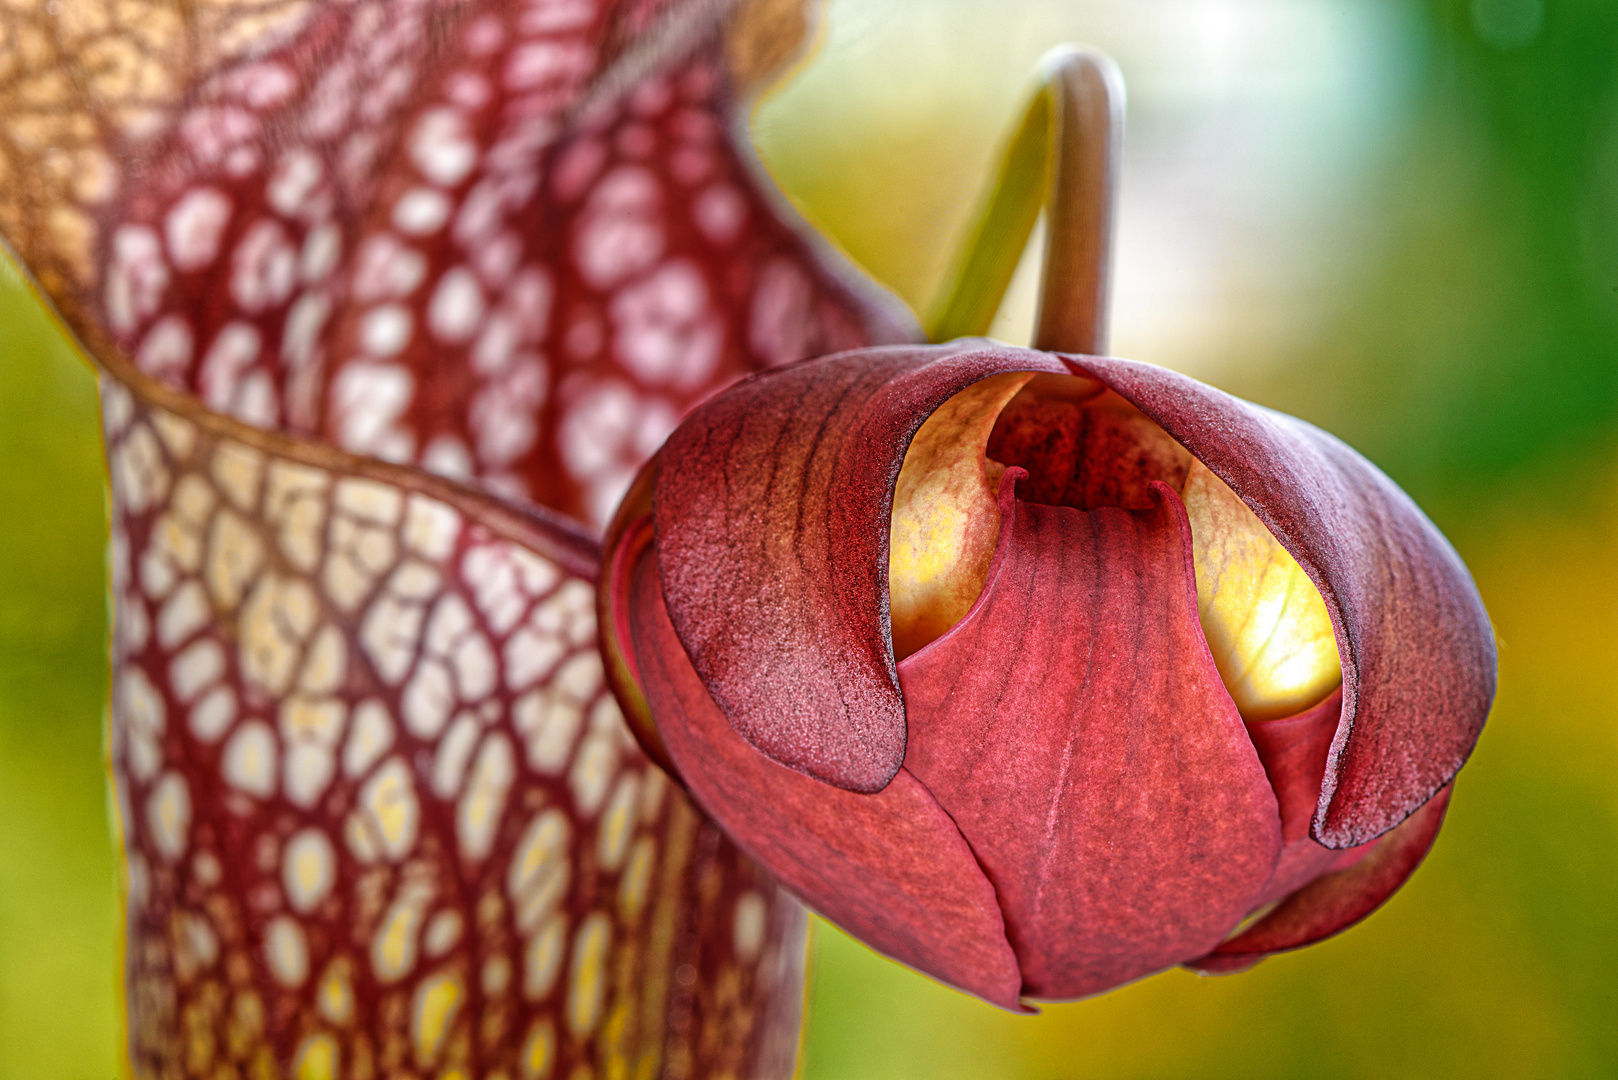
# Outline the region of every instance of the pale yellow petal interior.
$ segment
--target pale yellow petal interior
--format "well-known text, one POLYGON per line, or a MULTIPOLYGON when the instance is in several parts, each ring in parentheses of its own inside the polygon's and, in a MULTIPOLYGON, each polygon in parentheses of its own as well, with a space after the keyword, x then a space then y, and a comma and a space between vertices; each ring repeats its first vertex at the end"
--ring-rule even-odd
POLYGON ((940 636, 963 617, 983 590, 1001 527, 995 489, 1004 468, 986 460, 984 450, 1000 409, 1029 381, 1030 373, 1010 373, 987 378, 956 394, 930 416, 910 443, 896 486, 890 529, 889 586, 892 640, 896 659, 903 659, 940 636))
POLYGON ((1197 461, 1192 467, 1182 493, 1192 528, 1199 611, 1204 632, 1221 677, 1245 719, 1259 721, 1289 716, 1318 702, 1341 682, 1341 667, 1332 625, 1321 595, 1301 567, 1227 485, 1197 461))

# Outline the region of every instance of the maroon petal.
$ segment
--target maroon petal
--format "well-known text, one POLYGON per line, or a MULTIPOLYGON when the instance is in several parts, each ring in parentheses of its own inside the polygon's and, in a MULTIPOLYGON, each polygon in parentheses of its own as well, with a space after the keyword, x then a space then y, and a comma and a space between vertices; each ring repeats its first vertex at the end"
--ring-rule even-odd
POLYGON ((892 493, 910 438, 934 409, 966 386, 994 374, 1012 371, 1066 372, 1054 357, 1024 350, 967 344, 934 349, 892 348, 845 354, 750 380, 703 406, 671 437, 663 452, 654 496, 658 562, 671 620, 694 666, 730 723, 745 739, 778 762, 851 791, 878 792, 897 774, 905 756, 905 717, 889 637, 886 576, 892 493))
POLYGON ((922 783, 902 768, 879 794, 859 794, 826 784, 765 758, 731 728, 692 667, 668 617, 651 552, 644 550, 626 582, 635 660, 654 714, 675 721, 662 724, 663 740, 689 790, 737 842, 811 906, 879 951, 1002 1007, 1018 1011, 1022 981, 994 892, 958 828, 922 783))
POLYGON ((1233 489, 1286 547, 1320 589, 1335 626, 1343 671, 1343 704, 1313 824, 1314 837, 1330 848, 1348 848, 1367 842, 1398 825, 1450 781, 1468 756, 1486 719, 1495 686, 1496 659, 1491 627, 1473 582, 1454 550, 1408 496, 1354 450, 1310 424, 1251 404, 1162 368, 1113 358, 1072 357, 1073 370, 1099 379, 1156 421, 1233 489))
POLYGON ((996 888, 1030 997, 1071 998, 1096 993, 1200 954, 1228 933, 1252 907, 1274 868, 1281 840, 1276 801, 1241 719, 1214 666, 1198 622, 1189 525, 1177 496, 1166 485, 1154 484, 1156 506, 1142 511, 1011 505, 1009 473, 1001 496, 1008 513, 997 569, 974 610, 948 634, 899 665, 911 727, 906 769, 923 782, 959 826, 996 888))
POLYGON ((1336 865, 1346 852, 1323 847, 1310 836, 1310 825, 1316 809, 1329 750, 1341 712, 1341 692, 1337 691, 1316 706, 1294 716, 1272 721, 1249 723, 1247 729, 1278 800, 1282 827, 1282 851, 1276 869, 1258 902, 1258 907, 1281 899, 1336 865))
POLYGON ((1452 789, 1448 785, 1395 829, 1370 845, 1364 854, 1338 853, 1354 860, 1348 868, 1325 874, 1291 895, 1256 923, 1203 958, 1186 965, 1212 974, 1245 969, 1269 954, 1303 947, 1341 932, 1374 912, 1404 883, 1425 858, 1443 822, 1452 789))

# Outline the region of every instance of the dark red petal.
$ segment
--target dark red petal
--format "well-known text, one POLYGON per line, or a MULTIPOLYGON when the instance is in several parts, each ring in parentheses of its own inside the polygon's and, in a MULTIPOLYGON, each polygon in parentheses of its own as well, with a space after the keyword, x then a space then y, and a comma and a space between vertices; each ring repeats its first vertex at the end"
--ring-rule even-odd
POLYGON ((668 618, 650 552, 642 554, 629 582, 632 632, 637 663, 666 744, 688 789, 737 842, 811 906, 880 952, 1004 1008, 1018 1011, 1022 982, 993 890, 956 826, 923 784, 902 768, 879 794, 859 794, 828 785, 771 761, 745 742, 729 725, 692 668, 668 618))
POLYGON ((1317 805, 1328 754, 1341 711, 1341 692, 1337 690, 1317 705, 1294 716, 1274 721, 1248 723, 1248 731, 1278 800, 1282 826, 1282 852, 1274 873, 1258 902, 1258 907, 1279 900, 1335 866, 1346 852, 1323 847, 1310 837, 1310 825, 1317 805))
POLYGON ((996 568, 975 610, 943 637, 898 667, 911 725, 907 766, 955 820, 994 884, 1024 976, 1024 993, 1042 999, 1091 995, 1198 955, 1223 938, 1253 906, 1276 863, 1281 839, 1276 800, 1234 704, 1221 683, 1198 624, 1189 523, 1173 490, 1157 483, 1153 509, 1082 511, 1009 501, 1009 480, 1002 491, 1009 512, 996 568))
POLYGON ((1343 705, 1313 825, 1314 837, 1330 848, 1356 847, 1392 829, 1448 783, 1467 758, 1484 724, 1495 688, 1496 658, 1491 626, 1474 584, 1454 550, 1414 503, 1393 482, 1343 442, 1303 421, 1256 406, 1163 368, 1112 358, 1072 357, 1074 370, 1101 380, 1161 425, 1234 490, 1292 554, 1320 589, 1335 626, 1343 671, 1343 705))
POLYGON ((1303 947, 1343 931, 1375 911, 1404 883, 1425 858, 1443 822, 1453 787, 1447 786, 1396 828, 1370 845, 1364 854, 1339 853, 1355 860, 1348 868, 1322 875, 1292 895, 1249 928, 1188 966, 1211 973, 1241 970, 1272 953, 1303 947))
POLYGON ((929 414, 965 386, 1002 371, 1054 371, 1060 363, 1045 354, 965 343, 932 349, 892 348, 844 354, 750 380, 702 407, 673 435, 662 454, 654 498, 658 561, 670 616, 697 672, 737 732, 779 763, 851 791, 880 791, 900 769, 905 753, 905 717, 889 637, 886 573, 892 494, 910 439, 929 414))

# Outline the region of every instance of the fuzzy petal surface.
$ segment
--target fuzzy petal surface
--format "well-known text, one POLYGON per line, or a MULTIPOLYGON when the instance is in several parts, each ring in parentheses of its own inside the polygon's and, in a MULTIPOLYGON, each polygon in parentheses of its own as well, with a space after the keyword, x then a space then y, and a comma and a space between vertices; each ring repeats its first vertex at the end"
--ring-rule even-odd
POLYGON ((976 342, 941 348, 894 347, 843 354, 746 381, 700 408, 673 434, 662 453, 654 500, 659 568, 672 622, 697 672, 737 733, 774 760, 844 789, 869 793, 881 790, 898 771, 905 755, 905 717, 890 639, 887 582, 889 531, 895 483, 911 438, 931 413, 960 390, 986 377, 1011 371, 1066 371, 1053 356, 976 342))
POLYGON ((1294 556, 1320 590, 1335 627, 1343 672, 1343 702, 1311 831, 1324 846, 1346 849, 1366 842, 1397 826, 1448 784, 1470 753, 1490 709, 1497 674, 1493 632, 1475 586, 1456 552, 1408 496, 1374 466, 1340 440, 1298 419, 1262 408, 1160 367, 1113 358, 1073 357, 1068 361, 1077 373, 1097 378, 1151 417, 1233 489, 1294 556))
POLYGON ((1156 484, 1156 506, 1139 512, 1107 507, 1093 512, 1007 501, 1009 538, 979 604, 959 626, 899 667, 912 730, 906 767, 927 785, 967 838, 996 888, 1030 997, 1073 998, 1094 994, 1198 955, 1241 921, 1272 874, 1281 843, 1276 797, 1205 646, 1197 614, 1188 521, 1173 490, 1156 484))
POLYGON ((733 730, 694 671, 669 621, 649 551, 632 571, 631 624, 637 663, 655 716, 680 720, 662 725, 663 740, 689 790, 734 839, 812 907, 881 952, 1002 1007, 1018 1011, 1022 981, 991 886, 955 824, 916 777, 902 769, 879 794, 858 794, 822 782, 766 758, 733 730))

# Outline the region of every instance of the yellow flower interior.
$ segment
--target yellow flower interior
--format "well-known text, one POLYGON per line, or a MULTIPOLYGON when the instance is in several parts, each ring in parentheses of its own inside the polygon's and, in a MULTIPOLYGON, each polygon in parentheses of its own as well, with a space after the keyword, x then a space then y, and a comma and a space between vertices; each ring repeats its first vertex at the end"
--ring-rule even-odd
MULTIPOLYGON (((1143 416, 1129 426, 1143 451, 1134 460, 1189 461, 1161 477, 1182 495, 1191 524, 1200 620, 1220 676, 1245 719, 1258 722, 1292 715, 1324 699, 1342 680, 1334 631, 1321 596, 1303 570, 1232 490, 1143 416)), ((1012 399, 1039 409, 1133 409, 1115 395, 1060 397, 1057 382, 1048 376, 1029 386, 1030 375, 1013 373, 982 380, 951 398, 924 423, 909 447, 897 482, 890 528, 889 591, 894 658, 901 660, 941 636, 967 613, 985 585, 1001 524, 995 489, 1005 466, 985 456, 996 422, 1012 399)))

